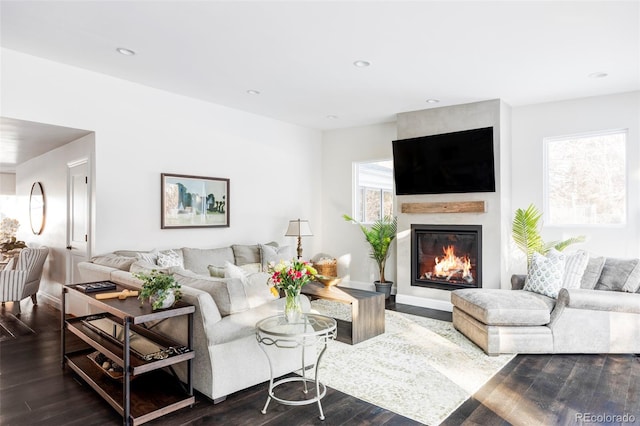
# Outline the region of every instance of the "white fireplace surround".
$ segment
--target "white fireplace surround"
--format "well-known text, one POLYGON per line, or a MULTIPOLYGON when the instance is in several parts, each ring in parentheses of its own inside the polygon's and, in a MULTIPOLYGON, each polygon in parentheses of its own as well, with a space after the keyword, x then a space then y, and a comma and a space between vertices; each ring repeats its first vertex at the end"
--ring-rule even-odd
POLYGON ((494 148, 496 179, 496 191, 490 193, 408 195, 397 196, 397 205, 404 203, 483 201, 486 207, 484 212, 466 213, 403 213, 398 208, 397 263, 397 278, 396 301, 400 303, 442 310, 451 311, 450 291, 423 287, 411 286, 411 224, 422 224, 481 225, 483 230, 482 257, 482 288, 510 288, 509 258, 500 254, 509 252, 509 233, 511 212, 510 187, 510 107, 498 99, 489 101, 397 114, 397 131, 398 139, 402 139, 453 132, 470 129, 494 126, 494 148))

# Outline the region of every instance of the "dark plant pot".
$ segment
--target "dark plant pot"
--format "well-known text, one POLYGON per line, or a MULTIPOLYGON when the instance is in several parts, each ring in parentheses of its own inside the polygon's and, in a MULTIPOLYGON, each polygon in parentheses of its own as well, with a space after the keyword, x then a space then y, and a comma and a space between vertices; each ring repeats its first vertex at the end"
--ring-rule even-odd
POLYGON ((390 297, 392 285, 393 285, 393 282, 389 281, 383 282, 378 281, 374 281, 375 286, 376 288, 376 292, 384 293, 385 295, 385 299, 387 299, 390 297))

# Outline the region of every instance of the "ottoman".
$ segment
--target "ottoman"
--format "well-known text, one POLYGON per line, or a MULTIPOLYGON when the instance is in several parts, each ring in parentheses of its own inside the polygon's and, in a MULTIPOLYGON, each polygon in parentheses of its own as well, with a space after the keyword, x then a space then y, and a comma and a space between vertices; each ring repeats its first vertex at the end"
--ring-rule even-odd
POLYGON ((477 289, 463 289, 453 291, 451 295, 451 301, 453 305, 453 325, 459 331, 481 348, 489 355, 523 352, 530 353, 553 353, 553 337, 551 329, 547 326, 551 319, 551 313, 555 305, 556 300, 546 296, 523 290, 477 289))

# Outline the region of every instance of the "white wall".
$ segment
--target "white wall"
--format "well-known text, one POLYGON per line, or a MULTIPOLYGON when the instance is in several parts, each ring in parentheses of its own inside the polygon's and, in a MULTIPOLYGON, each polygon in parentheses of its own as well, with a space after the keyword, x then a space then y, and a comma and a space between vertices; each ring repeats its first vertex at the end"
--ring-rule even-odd
MULTIPOLYGON (((321 214, 319 194, 321 190, 321 132, 170 93, 16 52, 2 48, 1 114, 7 117, 95 131, 95 232, 93 239, 93 254, 126 248, 141 249, 184 247, 218 247, 233 243, 250 244, 275 240, 283 244, 295 244, 294 238, 284 237, 288 220, 298 218, 309 219, 312 227, 320 227, 321 214), (230 178, 230 228, 160 229, 160 176, 162 172, 230 178)), ((318 231, 315 236, 304 240, 305 253, 316 253, 322 246, 322 234, 318 231)))
POLYGON ((0 173, 0 195, 16 195, 16 178, 15 173, 0 173))
POLYGON ((41 283, 40 292, 55 303, 60 294, 60 283, 66 283, 67 257, 67 235, 66 231, 67 215, 67 163, 92 158, 94 143, 94 135, 90 134, 26 162, 18 166, 16 172, 16 188, 18 196, 18 213, 17 217, 21 225, 17 235, 18 239, 25 241, 29 247, 47 246, 51 249, 46 262, 41 283), (36 182, 40 182, 43 187, 45 203, 45 225, 40 235, 34 235, 30 228, 29 207, 29 197, 32 185, 36 182))
POLYGON ((543 227, 542 233, 545 240, 563 239, 570 236, 585 235, 588 239, 587 243, 577 246, 597 255, 628 257, 636 257, 640 256, 640 107, 640 92, 627 93, 540 104, 513 108, 512 125, 512 156, 513 178, 512 182, 513 208, 525 208, 531 203, 535 203, 541 211, 543 207, 543 138, 612 129, 628 129, 627 150, 628 174, 628 205, 627 216, 628 222, 625 226, 600 228, 594 227, 543 227))
MULTIPOLYGON (((395 122, 368 126, 327 131, 323 134, 322 159, 323 157, 321 202, 322 206, 322 224, 323 246, 322 251, 339 259, 338 274, 348 280, 359 282, 370 283, 379 279, 377 267, 374 261, 369 258, 369 246, 358 226, 347 222, 342 218, 343 214, 353 215, 352 208, 353 186, 352 167, 354 162, 381 160, 388 160, 392 158, 392 140, 396 139, 396 131, 395 122)), ((387 280, 395 281, 395 243, 386 264, 385 275, 387 280)))

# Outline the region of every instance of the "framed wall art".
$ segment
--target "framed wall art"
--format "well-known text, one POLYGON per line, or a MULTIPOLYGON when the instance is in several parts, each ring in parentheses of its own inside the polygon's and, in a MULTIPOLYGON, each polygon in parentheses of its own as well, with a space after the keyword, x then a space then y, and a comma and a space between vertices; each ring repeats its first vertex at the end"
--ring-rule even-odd
POLYGON ((229 179, 162 173, 161 178, 161 229, 180 228, 223 227, 229 227, 229 189, 230 183, 229 179))

